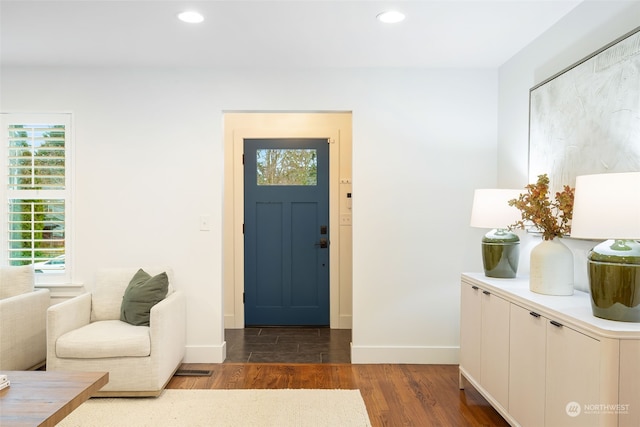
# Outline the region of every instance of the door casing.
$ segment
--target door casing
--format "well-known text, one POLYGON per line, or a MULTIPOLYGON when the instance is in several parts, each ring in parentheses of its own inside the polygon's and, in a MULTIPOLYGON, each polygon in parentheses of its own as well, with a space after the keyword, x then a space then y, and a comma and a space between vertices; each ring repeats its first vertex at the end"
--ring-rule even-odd
POLYGON ((225 184, 223 242, 224 321, 225 328, 244 328, 243 292, 244 288, 244 241, 242 233, 244 205, 243 193, 244 183, 242 160, 244 139, 253 138, 329 138, 329 165, 329 210, 330 224, 340 224, 329 229, 330 285, 330 328, 351 329, 352 286, 351 273, 351 211, 345 195, 351 193, 351 112, 305 112, 283 113, 261 112, 225 112, 224 121, 225 145, 225 184))

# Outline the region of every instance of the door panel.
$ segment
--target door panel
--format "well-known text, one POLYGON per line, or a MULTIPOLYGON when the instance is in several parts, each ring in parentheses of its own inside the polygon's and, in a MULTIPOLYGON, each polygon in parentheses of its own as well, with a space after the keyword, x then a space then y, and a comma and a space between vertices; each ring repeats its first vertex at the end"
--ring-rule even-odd
POLYGON ((277 307, 282 305, 283 264, 282 241, 282 215, 283 208, 282 203, 256 203, 256 241, 255 245, 260 251, 260 256, 255 256, 256 272, 261 278, 260 287, 256 288, 256 299, 260 305, 277 307))
MULTIPOLYGON (((322 272, 318 269, 317 254, 319 250, 315 245, 318 233, 317 203, 292 203, 291 232, 291 284, 291 302, 293 306, 318 306, 321 302, 316 287, 316 280, 308 280, 312 277, 317 278, 322 272)), ((327 252, 326 248, 321 252, 327 252)))
POLYGON ((328 144, 326 139, 246 139, 244 143, 245 163, 245 325, 329 325, 329 257, 328 248, 318 244, 322 238, 328 239, 328 144))

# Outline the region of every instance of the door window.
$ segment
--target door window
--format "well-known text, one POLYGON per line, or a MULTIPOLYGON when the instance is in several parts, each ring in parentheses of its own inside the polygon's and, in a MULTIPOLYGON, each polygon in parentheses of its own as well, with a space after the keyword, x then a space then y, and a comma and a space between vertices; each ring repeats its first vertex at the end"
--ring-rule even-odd
POLYGON ((317 154, 315 149, 256 149, 256 165, 257 185, 262 186, 282 185, 297 186, 317 186, 317 154))

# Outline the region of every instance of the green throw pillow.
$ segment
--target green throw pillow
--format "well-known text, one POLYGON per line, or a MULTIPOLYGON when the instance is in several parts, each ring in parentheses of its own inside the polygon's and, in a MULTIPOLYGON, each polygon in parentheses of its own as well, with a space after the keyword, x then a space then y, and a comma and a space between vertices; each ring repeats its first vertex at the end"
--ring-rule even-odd
POLYGON ((152 307, 166 297, 168 290, 168 277, 165 271, 153 277, 141 269, 132 278, 124 294, 121 306, 121 311, 120 320, 136 326, 150 326, 150 311, 152 307))

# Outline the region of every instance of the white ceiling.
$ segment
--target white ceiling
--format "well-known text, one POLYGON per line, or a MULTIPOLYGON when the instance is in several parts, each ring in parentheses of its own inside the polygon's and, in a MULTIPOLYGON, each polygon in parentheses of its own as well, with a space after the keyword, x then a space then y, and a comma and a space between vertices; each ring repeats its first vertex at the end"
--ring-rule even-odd
POLYGON ((496 0, 393 0, 385 1, 363 0, 256 0, 159 1, 155 0, 81 0, 69 1, 47 0, 0 0, 0 58, 3 65, 101 65, 274 67, 498 67, 578 5, 582 0, 496 0), (375 18, 378 13, 392 8, 402 11, 407 17, 403 24, 381 24, 375 18), (203 24, 186 24, 177 20, 176 14, 186 9, 195 9, 205 15, 203 24))

